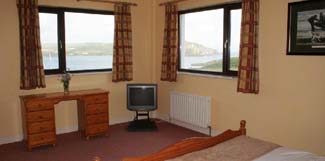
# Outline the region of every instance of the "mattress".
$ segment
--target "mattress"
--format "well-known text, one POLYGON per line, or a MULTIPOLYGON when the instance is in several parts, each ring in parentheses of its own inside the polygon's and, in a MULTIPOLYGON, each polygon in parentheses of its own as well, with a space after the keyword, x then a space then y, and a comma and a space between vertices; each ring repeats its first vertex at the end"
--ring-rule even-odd
POLYGON ((254 160, 252 161, 325 161, 325 157, 318 156, 311 153, 297 150, 292 149, 285 147, 280 147, 278 148, 277 148, 254 160))
POLYGON ((325 161, 325 157, 317 156, 311 153, 306 152, 292 149, 280 146, 272 143, 257 139, 242 135, 234 138, 225 142, 218 144, 209 148, 189 153, 166 161, 325 161))

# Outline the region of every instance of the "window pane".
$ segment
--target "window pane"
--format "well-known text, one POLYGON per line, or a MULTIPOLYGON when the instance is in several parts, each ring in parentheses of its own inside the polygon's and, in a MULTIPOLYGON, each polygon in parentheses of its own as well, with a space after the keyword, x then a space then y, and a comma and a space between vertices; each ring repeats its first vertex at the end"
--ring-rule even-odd
POLYGON ((223 48, 224 23, 224 9, 216 9, 207 11, 184 14, 180 15, 180 42, 181 58, 180 64, 181 69, 188 69, 201 71, 205 71, 222 72, 223 48))
POLYGON ((40 23, 40 34, 42 50, 43 57, 43 61, 44 69, 46 70, 57 69, 59 68, 58 47, 58 30, 57 26, 58 20, 57 14, 47 13, 39 13, 40 23))
POLYGON ((111 69, 112 67, 113 44, 114 22, 114 16, 112 15, 93 14, 79 13, 66 12, 65 15, 66 49, 66 61, 67 69, 72 71, 81 70, 111 69))
POLYGON ((241 9, 237 9, 235 10, 231 10, 231 30, 230 49, 230 70, 233 71, 238 71, 239 58, 240 42, 241 23, 241 9))

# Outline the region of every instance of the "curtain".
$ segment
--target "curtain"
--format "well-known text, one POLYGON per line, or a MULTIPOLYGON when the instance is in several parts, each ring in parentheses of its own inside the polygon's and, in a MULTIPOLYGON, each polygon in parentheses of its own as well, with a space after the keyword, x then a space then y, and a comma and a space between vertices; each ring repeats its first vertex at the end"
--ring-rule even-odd
POLYGON ((127 81, 131 81, 133 79, 132 60, 132 37, 131 20, 130 5, 122 3, 117 3, 119 4, 115 4, 115 12, 114 10, 115 16, 115 23, 114 44, 113 66, 113 82, 127 81))
POLYGON ((165 5, 165 24, 163 50, 162 58, 161 75, 161 80, 163 81, 176 82, 177 77, 178 55, 179 50, 178 49, 179 42, 178 39, 178 12, 177 5, 175 4, 170 3, 165 5))
POLYGON ((238 85, 237 92, 258 94, 259 90, 259 80, 258 57, 258 30, 259 8, 259 0, 242 0, 242 22, 241 31, 240 54, 239 66, 238 77, 238 85))
POLYGON ((41 50, 40 37, 39 25, 38 4, 38 0, 17 0, 17 5, 19 17, 20 33, 20 51, 21 71, 21 75, 20 88, 26 90, 34 89, 39 88, 45 88, 45 77, 41 50))

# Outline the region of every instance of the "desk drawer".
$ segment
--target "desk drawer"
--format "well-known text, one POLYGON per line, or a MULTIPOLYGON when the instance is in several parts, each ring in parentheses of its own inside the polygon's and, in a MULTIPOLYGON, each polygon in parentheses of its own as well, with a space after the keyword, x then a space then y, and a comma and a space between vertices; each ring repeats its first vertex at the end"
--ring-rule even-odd
POLYGON ((108 128, 108 123, 102 123, 104 124, 99 124, 88 126, 86 130, 86 135, 94 135, 103 133, 107 132, 108 128))
POLYGON ((108 114, 100 114, 96 115, 90 115, 86 117, 86 121, 87 125, 91 125, 96 124, 104 123, 108 124, 108 114))
POLYGON ((86 115, 91 115, 96 114, 107 113, 108 111, 108 104, 93 104, 91 105, 87 105, 86 108, 86 115))
POLYGON ((31 112, 27 113, 27 121, 30 122, 38 122, 43 121, 54 120, 54 110, 46 110, 48 111, 43 111, 31 112))
POLYGON ((85 99, 85 103, 88 104, 94 104, 107 103, 108 101, 108 95, 106 94, 100 94, 98 95, 94 95, 86 96, 85 99))
POLYGON ((28 131, 29 134, 41 133, 55 131, 55 126, 54 121, 45 121, 43 122, 34 122, 29 124, 28 131))
POLYGON ((29 145, 40 145, 54 142, 56 141, 55 137, 55 133, 53 132, 48 132, 46 133, 37 134, 31 135, 29 137, 29 145))
POLYGON ((54 107, 53 103, 51 101, 45 100, 30 100, 32 101, 27 101, 26 104, 26 111, 31 112, 35 111, 39 111, 53 109, 54 107))

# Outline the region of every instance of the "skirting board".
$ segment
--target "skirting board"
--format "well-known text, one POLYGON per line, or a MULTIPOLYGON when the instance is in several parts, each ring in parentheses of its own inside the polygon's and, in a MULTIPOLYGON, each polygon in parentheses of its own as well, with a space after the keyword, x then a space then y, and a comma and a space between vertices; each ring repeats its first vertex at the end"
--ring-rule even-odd
POLYGON ((23 140, 23 136, 21 135, 15 135, 17 136, 7 137, 0 137, 0 145, 12 143, 17 142, 19 142, 23 140))
MULTIPOLYGON (((209 130, 208 128, 204 128, 196 126, 183 122, 177 120, 171 119, 170 118, 168 115, 160 115, 156 118, 158 118, 165 121, 182 127, 193 130, 194 131, 196 131, 204 134, 209 135, 209 130)), ((211 136, 215 136, 220 134, 222 132, 212 129, 211 130, 211 136)))
MULTIPOLYGON (((0 137, 0 145, 12 143, 17 142, 19 142, 23 140, 23 134, 9 137, 0 137)), ((63 128, 57 128, 56 131, 57 134, 61 134, 74 132, 78 131, 78 125, 73 125, 75 126, 67 126, 63 128)), ((122 118, 118 119, 110 120, 110 125, 118 124, 127 122, 132 121, 133 118, 128 117, 126 118, 122 118)))
MULTIPOLYGON (((154 118, 160 119, 167 122, 186 128, 208 135, 209 135, 209 130, 206 128, 202 128, 198 127, 185 123, 175 120, 169 120, 169 116, 167 115, 160 115, 156 113, 154 113, 151 115, 153 119, 154 118)), ((17 142, 19 142, 23 140, 23 135, 16 135, 18 136, 6 137, 0 137, 0 145, 12 143, 17 142)), ((57 134, 71 133, 72 132, 78 131, 78 127, 77 125, 75 126, 69 126, 62 128, 56 129, 57 134)), ((131 122, 133 118, 127 117, 123 118, 115 119, 114 120, 110 120, 110 125, 112 125, 129 122, 130 120, 131 122)), ((219 131, 212 129, 211 134, 212 132, 212 136, 215 136, 221 133, 219 131)))
MULTIPOLYGON (((23 134, 11 137, 0 137, 0 145, 12 143, 17 142, 19 142, 23 140, 23 135, 21 135, 23 134)), ((78 127, 77 125, 75 126, 69 126, 62 128, 57 128, 56 130, 56 134, 61 134, 73 132, 78 131, 78 127)))

